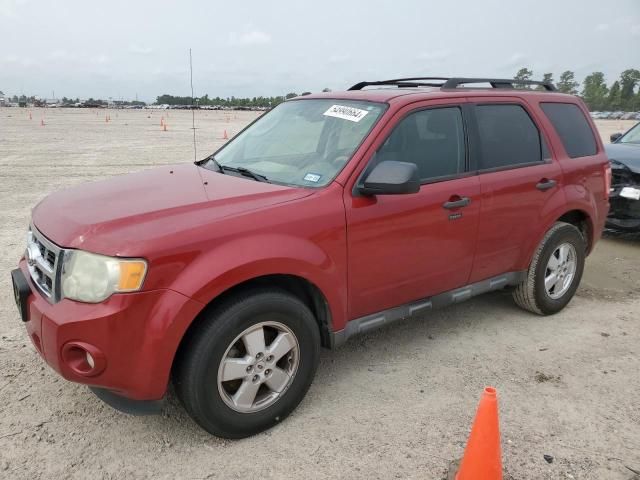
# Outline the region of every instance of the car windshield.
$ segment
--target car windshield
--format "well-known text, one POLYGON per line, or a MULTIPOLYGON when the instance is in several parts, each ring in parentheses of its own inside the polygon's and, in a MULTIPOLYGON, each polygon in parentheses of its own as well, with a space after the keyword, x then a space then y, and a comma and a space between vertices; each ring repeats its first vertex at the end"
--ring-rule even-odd
POLYGON ((618 143, 625 143, 640 144, 640 123, 638 123, 622 137, 620 139, 618 143))
POLYGON ((361 101, 350 101, 334 99, 306 99, 289 101, 281 104, 260 118, 211 157, 215 162, 210 161, 203 166, 214 169, 216 161, 223 173, 246 170, 261 176, 270 182, 299 186, 316 187, 327 185, 340 171, 386 109, 386 104, 361 101))

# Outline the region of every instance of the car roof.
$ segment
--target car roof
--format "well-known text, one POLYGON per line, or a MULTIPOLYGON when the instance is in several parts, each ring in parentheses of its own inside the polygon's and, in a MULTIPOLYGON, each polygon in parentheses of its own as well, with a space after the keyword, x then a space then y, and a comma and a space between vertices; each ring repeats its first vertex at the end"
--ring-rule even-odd
POLYGON ((541 91, 525 89, 507 88, 472 88, 468 87, 449 89, 442 89, 438 87, 386 87, 355 90, 341 91, 317 93, 293 98, 287 101, 309 99, 328 99, 377 102, 388 103, 401 103, 405 104, 425 100, 443 98, 488 97, 508 97, 535 98, 539 101, 551 102, 576 103, 577 97, 555 91, 541 91))

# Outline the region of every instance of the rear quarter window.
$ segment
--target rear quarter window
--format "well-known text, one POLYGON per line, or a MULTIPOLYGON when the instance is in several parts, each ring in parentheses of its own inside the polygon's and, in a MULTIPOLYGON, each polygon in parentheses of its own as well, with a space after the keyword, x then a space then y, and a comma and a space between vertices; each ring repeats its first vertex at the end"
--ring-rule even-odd
POLYGON ((582 110, 576 104, 562 103, 541 103, 540 106, 553 125, 558 134, 569 157, 574 158, 596 155, 597 151, 597 146, 594 134, 582 110))

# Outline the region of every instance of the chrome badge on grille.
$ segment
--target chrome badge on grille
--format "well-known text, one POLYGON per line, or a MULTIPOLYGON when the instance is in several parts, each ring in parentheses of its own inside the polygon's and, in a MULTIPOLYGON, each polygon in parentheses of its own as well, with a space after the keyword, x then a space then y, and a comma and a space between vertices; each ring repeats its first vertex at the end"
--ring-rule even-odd
POLYGON ((25 257, 29 266, 35 266, 37 263, 36 257, 41 257, 41 253, 39 249, 35 243, 29 243, 25 252, 25 257))

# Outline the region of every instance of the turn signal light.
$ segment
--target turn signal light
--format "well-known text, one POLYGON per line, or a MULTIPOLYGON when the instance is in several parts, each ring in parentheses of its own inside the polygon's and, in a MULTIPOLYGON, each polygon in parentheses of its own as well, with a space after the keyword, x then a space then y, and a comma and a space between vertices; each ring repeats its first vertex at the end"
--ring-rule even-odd
POLYGON ((118 285, 118 291, 122 291, 122 292, 138 290, 141 286, 146 272, 146 263, 143 261, 127 261, 120 263, 120 277, 118 285))

